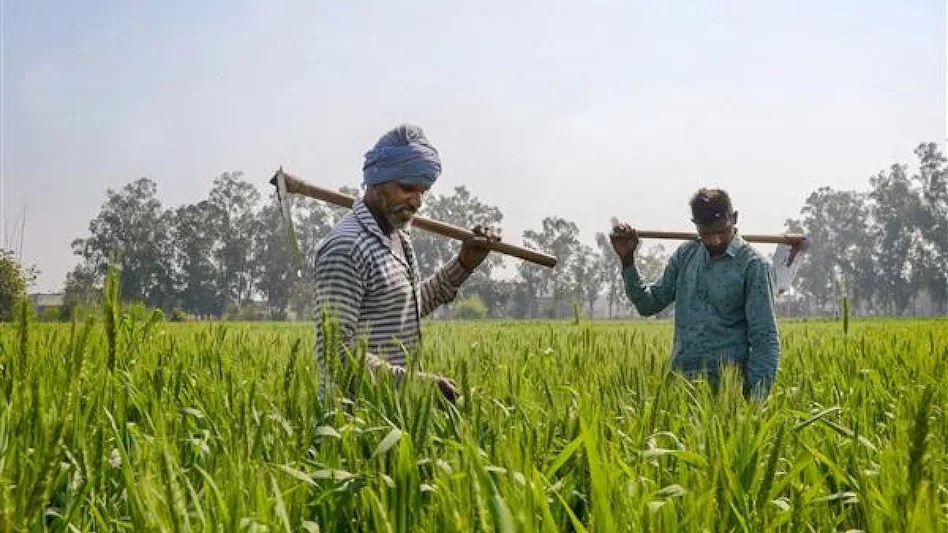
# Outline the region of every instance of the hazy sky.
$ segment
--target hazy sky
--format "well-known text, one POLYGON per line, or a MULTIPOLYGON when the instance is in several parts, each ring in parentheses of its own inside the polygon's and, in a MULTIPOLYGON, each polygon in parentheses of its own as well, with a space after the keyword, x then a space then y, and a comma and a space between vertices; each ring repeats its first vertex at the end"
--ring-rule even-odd
POLYGON ((503 209, 505 240, 521 244, 521 233, 553 213, 578 223, 587 242, 615 215, 645 229, 689 230, 686 199, 698 186, 715 185, 730 190, 746 233, 779 232, 817 186, 866 189, 869 177, 895 162, 916 163, 912 151, 919 142, 945 141, 946 5, 941 0, 608 2, 287 1, 163 2, 2 0, 2 205, 8 235, 24 211, 23 258, 43 271, 34 290, 58 290, 75 261, 68 244, 88 234, 88 222, 98 213, 107 192, 145 175, 156 181, 163 205, 172 207, 206 198, 215 175, 237 169, 266 192, 268 179, 280 164, 319 185, 359 185, 363 154, 383 132, 401 121, 420 124, 441 152, 444 170, 436 192, 464 185, 484 201, 503 209))

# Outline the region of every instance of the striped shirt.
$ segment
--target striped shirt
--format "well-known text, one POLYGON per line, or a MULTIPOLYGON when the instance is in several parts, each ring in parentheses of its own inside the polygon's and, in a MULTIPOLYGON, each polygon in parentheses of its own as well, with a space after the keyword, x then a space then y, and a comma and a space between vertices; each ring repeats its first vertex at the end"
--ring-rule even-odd
POLYGON ((428 279, 420 280, 414 253, 407 232, 396 231, 393 238, 383 233, 371 212, 361 200, 356 200, 352 210, 343 217, 317 249, 315 264, 315 284, 317 320, 316 337, 317 363, 321 377, 320 396, 325 389, 327 373, 324 350, 323 311, 338 323, 342 343, 350 350, 363 338, 367 344, 367 364, 373 368, 383 367, 398 376, 404 373, 405 357, 421 343, 421 319, 440 306, 454 300, 461 285, 470 275, 455 258, 428 279))

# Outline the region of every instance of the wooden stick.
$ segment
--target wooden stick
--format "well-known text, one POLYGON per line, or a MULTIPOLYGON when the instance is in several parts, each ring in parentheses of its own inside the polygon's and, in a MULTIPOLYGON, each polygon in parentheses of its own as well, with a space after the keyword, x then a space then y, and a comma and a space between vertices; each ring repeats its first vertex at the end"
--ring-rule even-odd
MULTIPOLYGON (((278 173, 283 174, 288 193, 293 193, 324 201, 342 207, 351 209, 355 201, 354 197, 335 191, 317 186, 307 182, 280 169, 271 181, 275 185, 278 173)), ((557 260, 555 256, 500 241, 487 244, 490 250, 519 258, 533 263, 552 268, 556 266, 557 260)), ((413 216, 411 225, 426 231, 463 241, 476 235, 473 231, 444 222, 420 216, 413 216)))
MULTIPOLYGON (((749 242, 781 244, 786 244, 792 247, 799 247, 806 238, 803 234, 791 234, 740 234, 741 238, 749 242)), ((698 234, 693 232, 644 231, 637 229, 637 233, 640 238, 649 238, 683 240, 692 240, 698 238, 698 234)))

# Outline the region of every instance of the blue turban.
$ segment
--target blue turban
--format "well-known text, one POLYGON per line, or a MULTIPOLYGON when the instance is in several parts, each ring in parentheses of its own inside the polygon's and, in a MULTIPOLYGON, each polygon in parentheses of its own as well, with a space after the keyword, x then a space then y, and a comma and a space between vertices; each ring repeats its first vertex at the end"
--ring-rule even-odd
POLYGON ((428 140, 420 127, 412 124, 402 124, 383 135, 372 149, 365 154, 365 162, 363 166, 363 182, 367 185, 383 183, 394 180, 428 186, 432 185, 441 173, 441 164, 438 151, 428 140))

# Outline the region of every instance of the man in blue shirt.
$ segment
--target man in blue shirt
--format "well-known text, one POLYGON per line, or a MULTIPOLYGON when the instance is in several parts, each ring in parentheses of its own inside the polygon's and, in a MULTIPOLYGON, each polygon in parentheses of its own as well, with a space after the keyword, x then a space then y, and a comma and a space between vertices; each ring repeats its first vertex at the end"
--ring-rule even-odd
POLYGON ((672 368, 690 377, 705 374, 713 386, 717 386, 723 365, 735 364, 744 376, 744 397, 763 398, 768 395, 775 379, 780 357, 779 337, 774 306, 774 276, 771 262, 741 238, 736 228, 738 213, 733 210, 728 194, 724 190, 703 188, 694 194, 690 202, 692 218, 700 238, 682 244, 672 255, 660 279, 650 285, 642 280, 635 264, 635 253, 639 240, 636 230, 628 224, 616 224, 610 236, 613 248, 621 260, 625 292, 640 314, 646 316, 657 314, 674 302, 675 323, 672 368))

